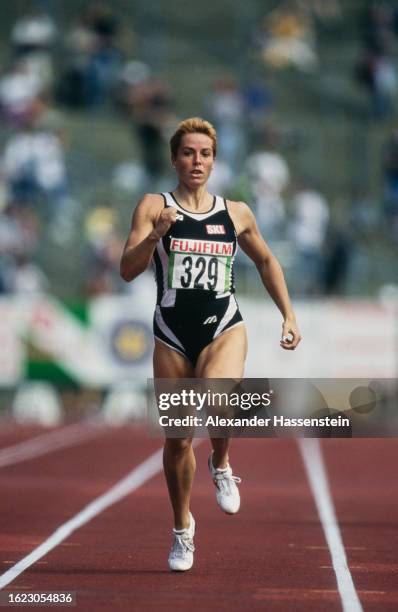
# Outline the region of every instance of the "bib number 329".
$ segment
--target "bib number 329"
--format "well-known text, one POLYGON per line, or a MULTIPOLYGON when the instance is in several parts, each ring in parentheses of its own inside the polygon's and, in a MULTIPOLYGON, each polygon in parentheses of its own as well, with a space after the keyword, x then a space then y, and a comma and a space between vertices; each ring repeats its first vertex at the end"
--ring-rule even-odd
POLYGON ((217 282, 218 268, 218 261, 216 257, 209 258, 201 257, 197 257, 194 263, 192 256, 185 256, 181 263, 184 265, 184 273, 180 279, 182 288, 204 289, 205 287, 210 290, 215 290, 217 282))
POLYGON ((194 289, 207 290, 221 292, 225 291, 226 268, 229 257, 216 257, 193 255, 189 255, 176 253, 173 258, 169 272, 169 287, 176 289, 194 289))

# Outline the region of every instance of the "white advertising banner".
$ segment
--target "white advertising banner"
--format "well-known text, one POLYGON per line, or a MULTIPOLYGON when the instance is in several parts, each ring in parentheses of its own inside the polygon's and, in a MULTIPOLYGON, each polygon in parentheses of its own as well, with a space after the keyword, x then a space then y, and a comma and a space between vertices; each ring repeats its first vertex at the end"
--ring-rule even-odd
POLYGON ((341 300, 317 302, 308 302, 295 305, 296 316, 303 339, 296 351, 287 351, 280 348, 279 344, 282 328, 282 319, 277 309, 266 300, 262 302, 243 298, 238 301, 246 323, 249 341, 249 348, 245 376, 251 377, 298 378, 392 378, 397 377, 398 367, 398 305, 391 304, 385 305, 364 301, 345 301, 341 300))
MULTIPOLYGON (((56 364, 80 385, 90 387, 106 386, 121 381, 152 376, 152 358, 153 348, 152 321, 154 305, 152 297, 138 299, 134 296, 105 296, 87 303, 87 323, 82 322, 60 302, 51 296, 28 300, 7 298, 0 300, 0 386, 13 386, 23 379, 27 357, 26 345, 34 347, 49 361, 56 364)), ((249 341, 249 349, 245 373, 245 377, 302 378, 392 378, 397 377, 398 309, 395 303, 384 305, 367 301, 327 301, 296 304, 295 308, 303 339, 297 350, 290 352, 279 348, 282 320, 277 308, 268 300, 255 300, 240 297, 239 304, 246 324, 249 341)))

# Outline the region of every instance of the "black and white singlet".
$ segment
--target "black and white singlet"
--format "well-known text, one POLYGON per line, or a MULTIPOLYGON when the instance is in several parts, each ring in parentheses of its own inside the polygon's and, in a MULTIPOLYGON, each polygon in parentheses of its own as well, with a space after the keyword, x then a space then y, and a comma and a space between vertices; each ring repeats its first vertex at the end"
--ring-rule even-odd
POLYGON ((177 221, 159 241, 154 252, 153 257, 157 286, 157 303, 154 318, 154 335, 158 339, 185 356, 195 365, 198 357, 204 347, 223 332, 243 321, 234 296, 234 283, 233 264, 237 249, 237 236, 224 199, 215 195, 210 209, 203 213, 194 213, 181 207, 171 193, 162 193, 166 207, 175 207, 177 211, 177 221))

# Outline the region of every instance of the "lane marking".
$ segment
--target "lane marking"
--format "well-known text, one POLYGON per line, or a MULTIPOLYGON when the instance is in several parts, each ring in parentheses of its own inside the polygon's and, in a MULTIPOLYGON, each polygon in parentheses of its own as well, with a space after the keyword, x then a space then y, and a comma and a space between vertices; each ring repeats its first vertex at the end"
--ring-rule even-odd
POLYGON ((15 565, 0 576, 0 590, 6 586, 32 565, 52 550, 76 530, 91 520, 105 510, 137 489, 150 479, 159 473, 162 469, 162 461, 163 449, 159 449, 141 464, 135 468, 119 481, 107 492, 96 498, 71 519, 62 525, 40 545, 15 565))
POLYGON ((79 423, 67 426, 62 429, 40 435, 33 438, 2 449, 0 449, 0 468, 19 463, 72 446, 79 444, 84 441, 94 438, 108 431, 106 428, 96 425, 94 420, 89 421, 85 421, 83 425, 79 423))
POLYGON ((344 612, 364 612, 357 594, 348 565, 344 547, 333 503, 319 440, 314 438, 299 438, 297 440, 308 479, 331 556, 333 567, 335 573, 342 606, 344 612))

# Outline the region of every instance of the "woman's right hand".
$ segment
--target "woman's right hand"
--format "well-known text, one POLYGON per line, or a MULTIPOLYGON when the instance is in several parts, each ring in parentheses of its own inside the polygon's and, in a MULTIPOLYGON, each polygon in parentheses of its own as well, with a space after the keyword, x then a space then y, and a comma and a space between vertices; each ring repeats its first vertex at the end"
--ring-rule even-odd
POLYGON ((169 229, 177 220, 177 209, 174 207, 167 207, 169 208, 164 208, 161 212, 154 228, 155 232, 161 237, 165 235, 169 229))

